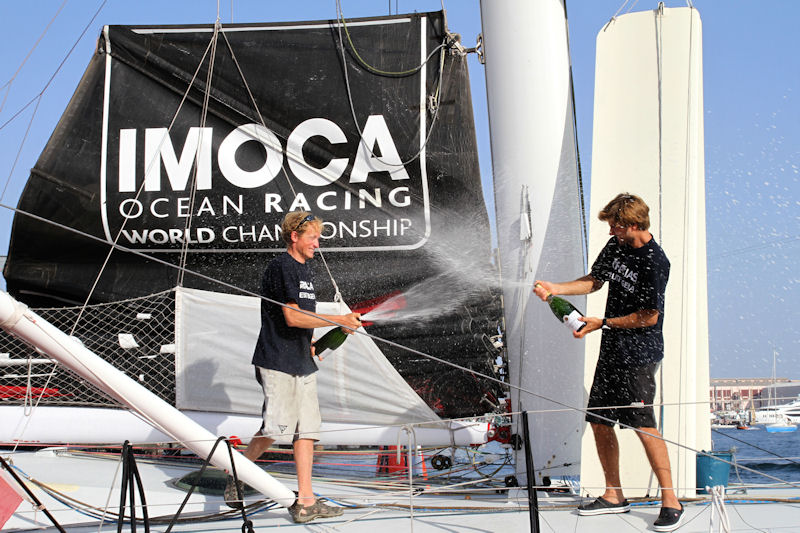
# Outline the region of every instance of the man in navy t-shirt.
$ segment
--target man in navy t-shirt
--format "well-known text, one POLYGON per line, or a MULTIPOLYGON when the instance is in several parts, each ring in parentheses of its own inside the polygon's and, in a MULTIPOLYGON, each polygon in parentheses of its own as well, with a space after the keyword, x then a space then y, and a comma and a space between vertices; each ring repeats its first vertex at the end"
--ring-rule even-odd
MULTIPOLYGON (((319 441, 319 431, 321 422, 316 384, 317 367, 313 359, 312 334, 314 328, 338 324, 350 335, 361 325, 359 312, 342 315, 321 315, 316 313, 316 298, 311 272, 308 265, 318 247, 323 222, 308 212, 288 212, 281 225, 282 236, 288 248, 269 263, 262 277, 261 328, 252 360, 255 366, 256 378, 264 391, 263 418, 262 426, 252 439, 244 455, 252 461, 261 456, 279 436, 291 434, 298 481, 298 498, 289 510, 294 522, 304 523, 315 519, 342 515, 342 508, 328 506, 317 500, 312 490, 311 479, 315 441, 319 441)), ((224 499, 232 508, 242 508, 241 485, 237 486, 229 476, 224 499)))
POLYGON ((662 509, 653 529, 657 531, 671 531, 679 527, 684 511, 673 490, 669 458, 665 444, 658 430, 652 405, 655 394, 655 374, 664 355, 664 344, 662 332, 665 292, 670 266, 668 259, 649 231, 649 208, 641 198, 630 194, 619 194, 600 211, 598 219, 609 223, 611 238, 600 253, 588 275, 570 282, 556 283, 537 281, 533 291, 545 301, 548 294, 572 295, 588 294, 601 288, 604 283, 609 284, 605 318, 582 317, 585 327, 573 333, 577 339, 602 328, 601 348, 589 400, 586 418, 593 431, 599 458, 605 475, 606 487, 604 494, 592 502, 578 507, 579 515, 590 515, 627 512, 631 509, 623 494, 619 474, 619 447, 614 428, 615 423, 636 429, 661 488, 662 509))

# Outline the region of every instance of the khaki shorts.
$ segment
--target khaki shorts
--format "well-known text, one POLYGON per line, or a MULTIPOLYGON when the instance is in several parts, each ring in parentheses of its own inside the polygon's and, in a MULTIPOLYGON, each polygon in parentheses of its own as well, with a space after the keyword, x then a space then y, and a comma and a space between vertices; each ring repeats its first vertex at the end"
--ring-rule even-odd
POLYGON ((278 371, 255 366, 256 380, 262 387, 265 398, 262 408, 262 425, 259 434, 284 443, 291 435, 291 442, 301 439, 310 439, 318 441, 321 421, 317 391, 316 373, 305 376, 295 376, 278 371))

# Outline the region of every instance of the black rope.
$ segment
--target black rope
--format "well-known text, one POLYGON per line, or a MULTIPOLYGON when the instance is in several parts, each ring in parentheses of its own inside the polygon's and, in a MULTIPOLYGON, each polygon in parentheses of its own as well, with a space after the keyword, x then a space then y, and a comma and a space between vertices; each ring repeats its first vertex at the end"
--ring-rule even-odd
POLYGON ((121 533, 125 519, 126 495, 126 489, 130 504, 130 523, 132 532, 136 532, 135 490, 138 489, 140 499, 142 506, 142 519, 145 533, 149 533, 149 519, 144 488, 138 470, 135 460, 133 449, 128 440, 123 443, 121 457, 123 468, 122 481, 120 495, 120 507, 117 525, 117 532, 121 533))
MULTIPOLYGON (((214 444, 208 456, 205 460, 198 474, 195 478, 184 499, 165 531, 165 533, 170 533, 196 487, 202 478, 203 474, 210 463, 211 458, 220 442, 224 441, 228 449, 231 466, 231 474, 234 480, 239 500, 243 500, 243 495, 239 488, 239 482, 233 458, 233 452, 229 441, 224 437, 219 437, 214 444)), ((243 502, 240 510, 243 523, 241 529, 243 533, 254 533, 253 525, 252 521, 248 519, 245 510, 243 502)))

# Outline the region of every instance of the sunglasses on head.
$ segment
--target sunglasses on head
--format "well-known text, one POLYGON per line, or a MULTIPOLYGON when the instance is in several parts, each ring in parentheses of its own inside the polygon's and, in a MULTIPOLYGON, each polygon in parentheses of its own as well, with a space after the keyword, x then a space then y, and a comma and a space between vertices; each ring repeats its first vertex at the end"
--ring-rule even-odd
POLYGON ((314 218, 315 218, 313 214, 310 214, 306 216, 297 224, 296 228, 292 231, 298 232, 301 227, 302 226, 306 223, 314 220, 314 218))

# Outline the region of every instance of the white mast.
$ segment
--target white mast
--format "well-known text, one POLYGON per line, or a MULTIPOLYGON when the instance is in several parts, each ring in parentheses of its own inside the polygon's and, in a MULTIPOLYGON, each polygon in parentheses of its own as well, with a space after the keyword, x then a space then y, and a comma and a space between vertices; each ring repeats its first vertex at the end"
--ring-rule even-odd
MULTIPOLYGON (((534 279, 565 281, 575 279, 585 274, 570 67, 565 6, 561 0, 483 0, 481 10, 498 239, 504 303, 506 338, 511 384, 524 390, 512 389, 512 410, 532 411, 531 429, 537 484, 549 476, 577 474, 584 414, 564 407, 583 407, 583 342, 574 339, 568 329, 556 321, 547 306, 530 294, 534 279)), ((517 477, 524 477, 524 460, 517 458, 517 477)), ((584 308, 584 298, 573 298, 574 305, 584 308)), ((517 422, 513 432, 522 433, 517 422)))

